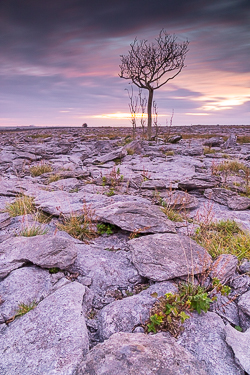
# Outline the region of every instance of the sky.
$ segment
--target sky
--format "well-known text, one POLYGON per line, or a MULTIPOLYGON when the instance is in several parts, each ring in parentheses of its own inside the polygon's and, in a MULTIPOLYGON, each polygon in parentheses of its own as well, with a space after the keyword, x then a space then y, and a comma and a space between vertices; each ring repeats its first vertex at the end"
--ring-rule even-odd
MULTIPOLYGON (((0 4, 0 126, 81 126, 84 122, 91 126, 131 126, 130 119, 128 94, 126 89, 130 88, 129 82, 119 77, 121 60, 120 55, 127 55, 134 38, 152 43, 162 29, 171 34, 175 34, 179 42, 189 40, 189 49, 185 62, 185 67, 179 75, 154 93, 154 98, 157 104, 159 125, 167 125, 173 112, 173 125, 233 125, 250 124, 250 0, 90 0, 3 0, 0 4)), ((137 88, 133 92, 137 96, 137 88)))

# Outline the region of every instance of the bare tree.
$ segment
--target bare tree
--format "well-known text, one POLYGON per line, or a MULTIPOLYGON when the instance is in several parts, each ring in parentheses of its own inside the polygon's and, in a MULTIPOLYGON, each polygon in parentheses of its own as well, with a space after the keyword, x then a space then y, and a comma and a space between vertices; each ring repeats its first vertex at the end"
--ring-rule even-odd
POLYGON ((139 89, 139 95, 138 93, 139 99, 140 108, 141 112, 141 120, 142 134, 142 138, 146 137, 145 136, 145 113, 147 105, 147 101, 146 97, 142 97, 142 91, 143 90, 139 89))
POLYGON ((136 96, 134 96, 133 89, 132 85, 131 87, 131 94, 129 90, 130 89, 124 89, 128 92, 129 100, 130 100, 129 107, 131 115, 131 120, 133 132, 133 139, 135 139, 136 131, 136 115, 138 112, 138 97, 136 96))
POLYGON ((151 139, 152 133, 152 112, 153 94, 154 90, 159 88, 166 84, 170 80, 176 77, 180 73, 183 68, 186 55, 188 51, 188 41, 181 43, 176 42, 177 38, 176 36, 167 34, 165 30, 161 30, 158 37, 155 39, 156 43, 150 43, 146 40, 137 41, 137 39, 130 45, 131 49, 126 56, 121 54, 121 63, 120 68, 122 72, 118 75, 122 78, 131 80, 137 87, 148 90, 148 104, 147 108, 148 118, 148 125, 147 127, 148 139, 151 139))

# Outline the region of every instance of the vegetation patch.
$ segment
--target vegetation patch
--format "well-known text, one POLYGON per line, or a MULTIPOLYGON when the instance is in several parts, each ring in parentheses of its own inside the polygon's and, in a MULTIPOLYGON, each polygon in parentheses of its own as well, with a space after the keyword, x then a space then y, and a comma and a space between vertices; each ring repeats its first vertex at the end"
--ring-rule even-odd
POLYGON ((51 175, 50 175, 48 179, 48 183, 56 182, 57 181, 61 179, 61 178, 60 174, 53 174, 51 175))
POLYGON ((215 258, 222 254, 231 254, 237 256, 239 260, 242 260, 243 258, 250 259, 250 236, 246 234, 240 229, 235 221, 229 220, 224 221, 220 221, 217 223, 213 223, 201 224, 192 238, 200 245, 204 247, 209 253, 213 258, 215 258))
MULTIPOLYGON (((148 334, 150 332, 156 333, 160 331, 169 331, 174 337, 178 337, 179 333, 184 330, 183 324, 185 320, 190 318, 190 314, 192 311, 196 311, 200 314, 203 310, 206 313, 209 309, 211 303, 216 300, 215 294, 219 292, 224 295, 230 293, 230 288, 221 284, 218 279, 214 279, 209 291, 200 285, 195 285, 192 283, 180 283, 178 287, 178 293, 174 294, 170 293, 165 294, 163 297, 159 297, 151 311, 151 315, 148 321, 145 323, 144 328, 148 334)), ((153 293, 152 296, 158 298, 157 293, 153 293)))
POLYGON ((101 223, 97 224, 97 233, 101 235, 105 234, 110 235, 112 235, 117 228, 115 225, 106 223, 101 223))

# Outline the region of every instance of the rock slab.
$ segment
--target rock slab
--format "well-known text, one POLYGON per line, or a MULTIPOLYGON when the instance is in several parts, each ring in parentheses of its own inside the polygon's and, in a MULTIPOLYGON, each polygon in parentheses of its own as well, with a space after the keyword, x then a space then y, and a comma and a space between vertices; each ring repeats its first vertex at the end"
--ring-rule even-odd
POLYGON ((172 279, 177 277, 200 273, 209 267, 211 263, 211 257, 204 248, 199 245, 189 237, 170 233, 159 234, 149 235, 128 241, 132 255, 132 260, 140 275, 155 281, 163 281, 172 279))
POLYGON ((30 375, 71 375, 76 374, 76 370, 84 354, 86 354, 89 346, 87 329, 82 311, 82 304, 85 293, 85 287, 75 282, 60 289, 45 299, 33 310, 13 322, 4 330, 0 333, 0 375, 17 375, 21 374, 30 375))

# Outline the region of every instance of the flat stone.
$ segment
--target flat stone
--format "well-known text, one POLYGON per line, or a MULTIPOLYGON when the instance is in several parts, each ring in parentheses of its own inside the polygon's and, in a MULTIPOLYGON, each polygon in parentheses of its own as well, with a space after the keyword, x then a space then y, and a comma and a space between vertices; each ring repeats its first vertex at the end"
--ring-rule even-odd
POLYGON ((8 327, 0 333, 0 373, 4 375, 15 375, 19 374, 32 375, 36 374, 43 375, 54 374, 52 375, 75 374, 83 355, 87 353, 89 344, 88 339, 88 334, 84 317, 82 313, 82 305, 85 292, 85 287, 78 283, 74 282, 61 288, 39 303, 37 307, 26 314, 10 323, 8 327))
POLYGON ((119 202, 108 206, 102 209, 97 209, 96 212, 99 221, 108 223, 113 224, 119 227, 124 230, 132 232, 138 230, 142 233, 149 233, 170 232, 174 233, 176 232, 174 224, 169 220, 159 207, 152 205, 147 205, 135 202, 125 202, 123 203, 119 202))
POLYGON ((220 375, 224 374, 231 375, 244 375, 244 371, 242 369, 236 362, 232 352, 225 341, 225 332, 224 330, 225 326, 222 319, 215 313, 211 312, 203 313, 199 314, 195 312, 191 317, 184 322, 184 330, 181 334, 177 342, 186 348, 199 361, 206 364, 208 375, 220 375))
POLYGON ((229 325, 228 324, 225 328, 226 336, 226 341, 228 344, 232 349, 236 358, 239 362, 243 369, 249 374, 250 372, 250 329, 243 333, 238 331, 229 325))
POLYGON ((237 197, 237 193, 223 188, 215 188, 211 189, 206 189, 204 192, 204 196, 209 199, 214 200, 214 201, 219 203, 220 204, 228 206, 228 199, 237 197))
POLYGON ((167 293, 176 293, 178 290, 174 284, 169 282, 162 282, 164 283, 154 284, 146 290, 136 295, 124 298, 124 299, 115 301, 104 307, 98 314, 99 326, 99 332, 101 340, 106 340, 113 334, 117 332, 133 332, 134 328, 138 325, 144 324, 147 319, 149 319, 151 309, 157 300, 156 298, 151 296, 153 293, 157 293, 158 297, 162 296, 167 293))
POLYGON ((79 370, 79 375, 106 374, 114 374, 130 375, 134 374, 143 375, 165 374, 174 375, 208 375, 203 364, 195 359, 191 354, 182 347, 176 343, 174 339, 168 335, 160 333, 152 336, 141 333, 116 333, 103 343, 95 346, 87 355, 84 359, 79 370))
POLYGON ((75 247, 74 242, 63 237, 47 235, 39 235, 41 236, 29 237, 17 237, 8 239, 0 244, 0 278, 6 277, 12 270, 19 268, 25 264, 30 262, 43 268, 48 268, 57 267, 61 269, 65 269, 75 262, 77 251, 75 247))
POLYGON ((165 234, 148 235, 128 241, 132 254, 132 260, 140 275, 155 281, 160 281, 169 280, 177 277, 194 274, 198 274, 209 268, 211 261, 211 257, 204 248, 199 245, 189 237, 176 234, 165 233, 165 234))
POLYGON ((141 189, 146 189, 153 190, 157 189, 158 190, 166 189, 166 183, 162 180, 146 180, 148 181, 143 181, 141 185, 141 189))

